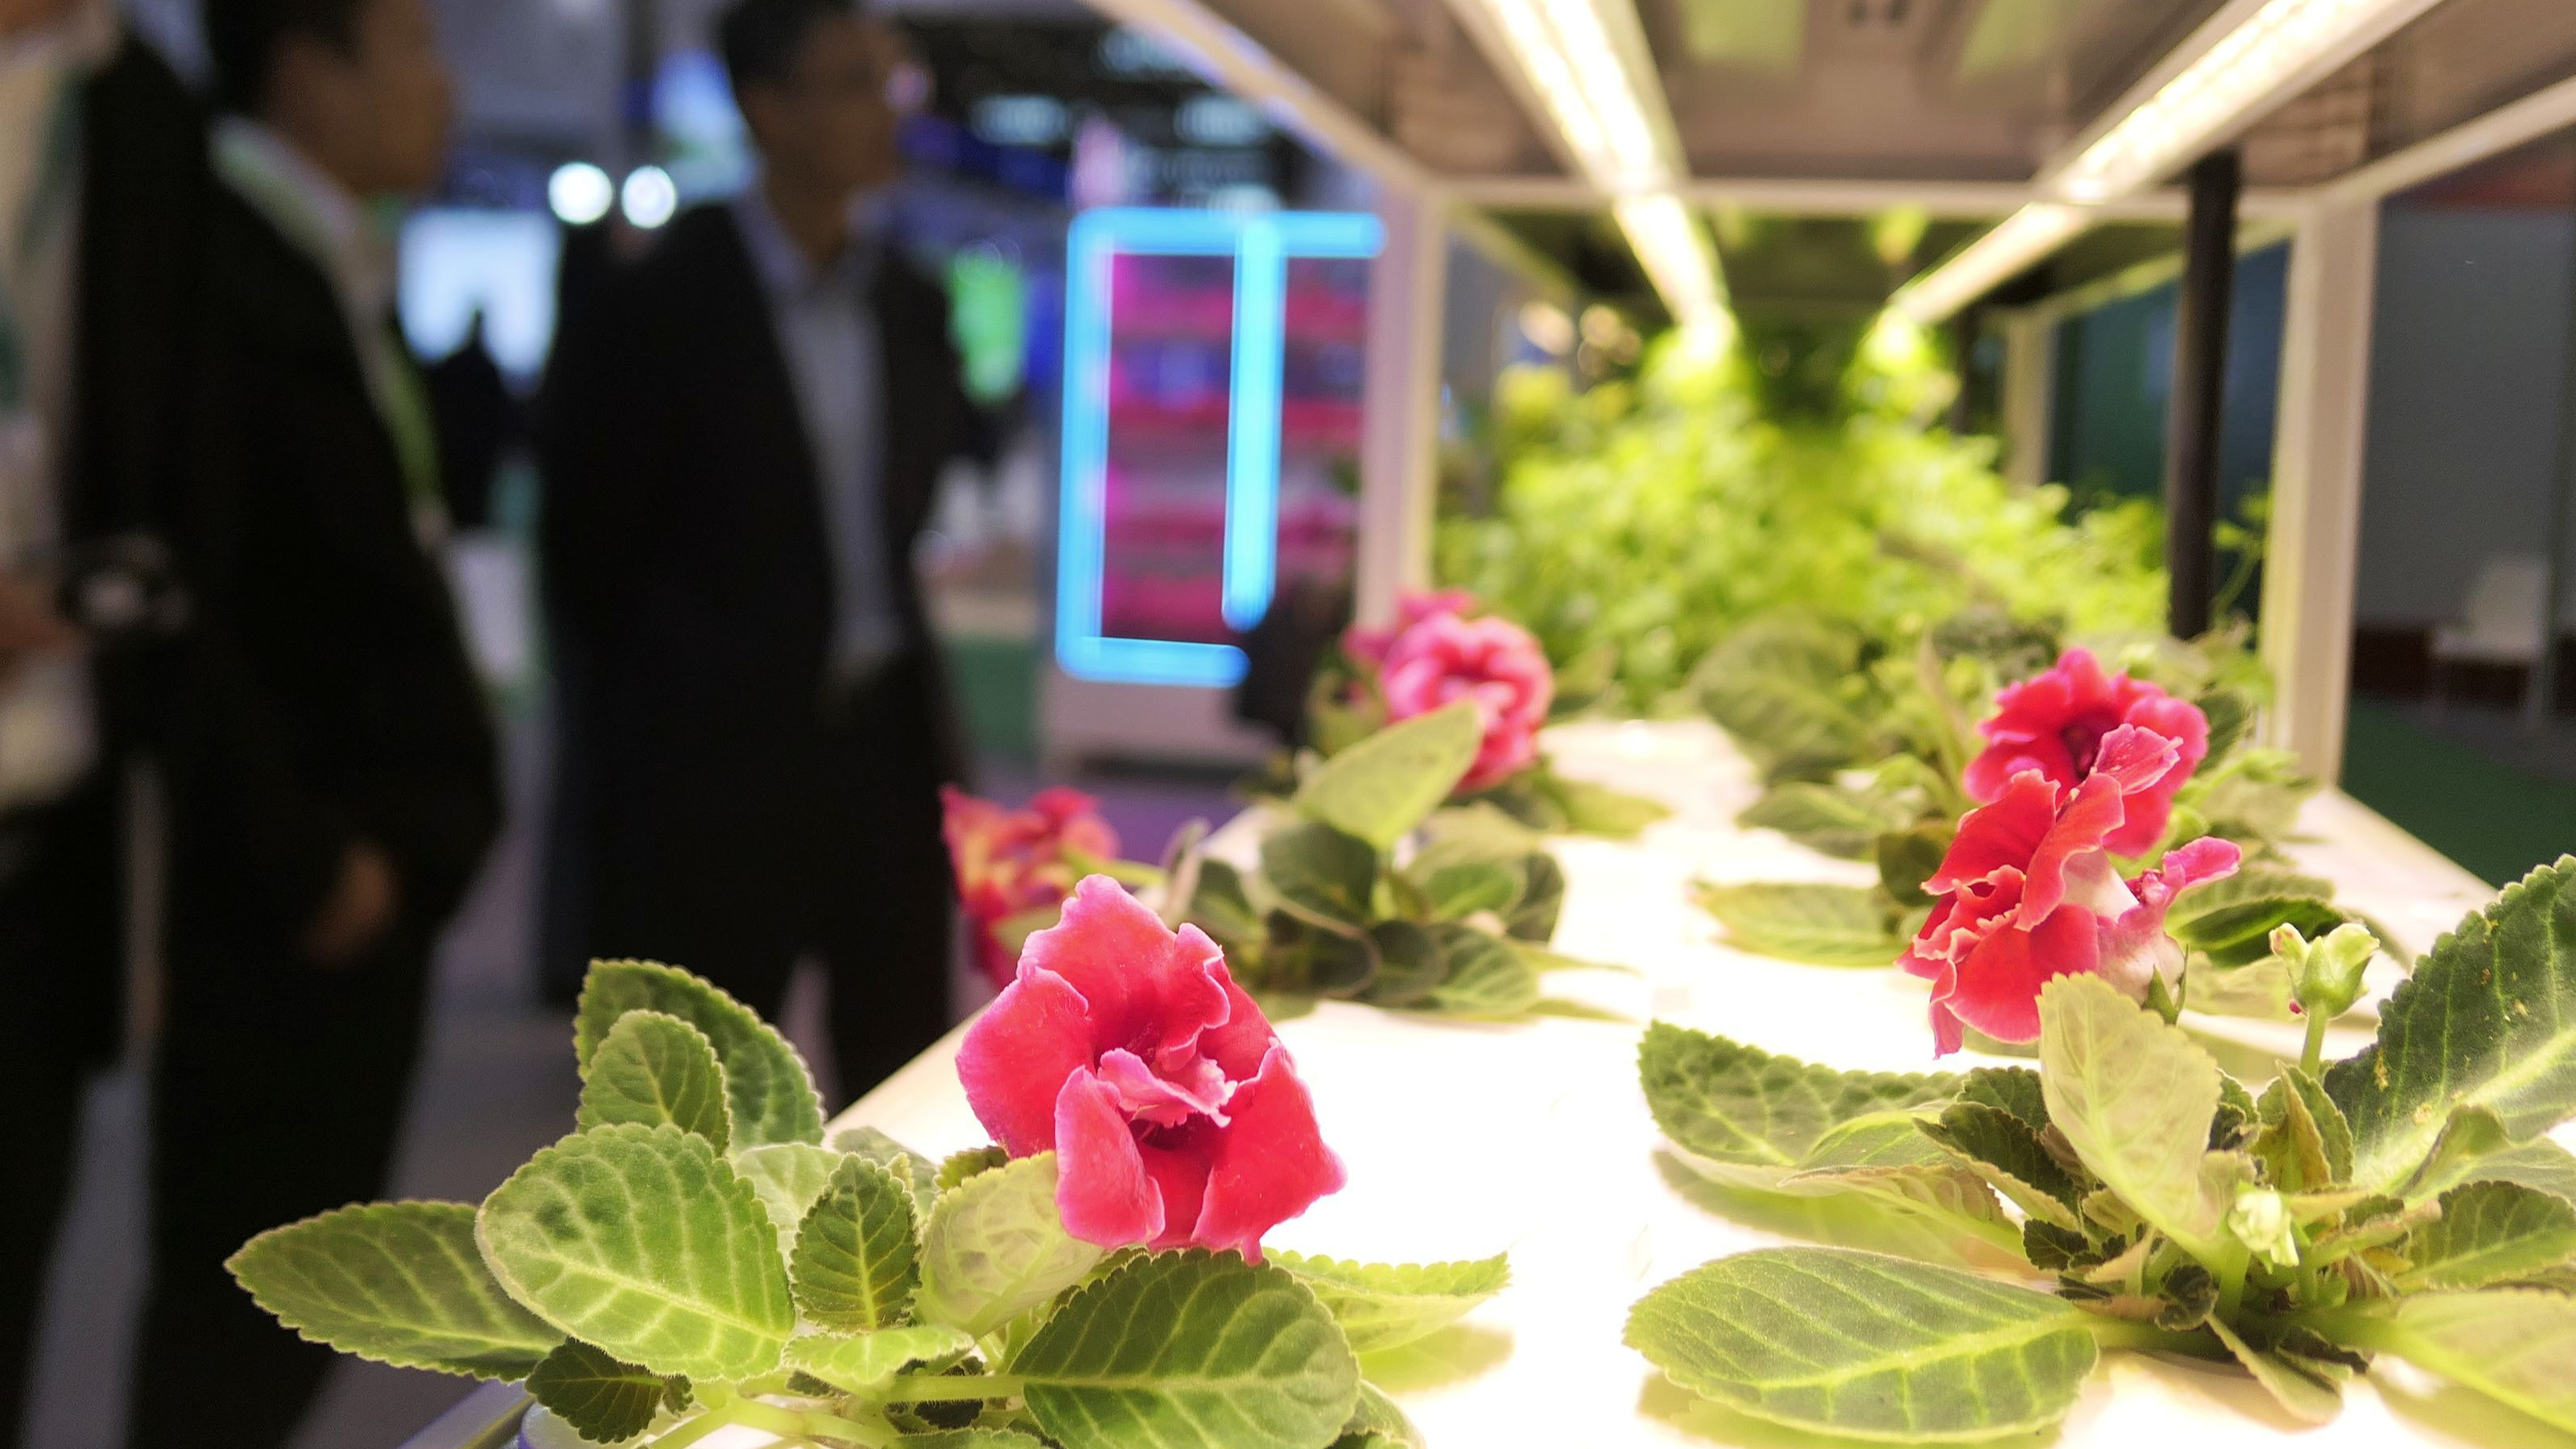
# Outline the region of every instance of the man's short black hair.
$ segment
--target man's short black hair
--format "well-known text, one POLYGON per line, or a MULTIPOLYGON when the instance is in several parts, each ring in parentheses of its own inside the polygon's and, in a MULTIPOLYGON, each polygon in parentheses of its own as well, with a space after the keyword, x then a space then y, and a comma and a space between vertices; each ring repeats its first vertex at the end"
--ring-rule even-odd
POLYGON ((778 83, 788 78, 813 26, 826 19, 861 16, 865 12, 858 0, 736 0, 724 10, 717 26, 718 47, 736 95, 753 86, 778 83))
POLYGON ((278 45, 288 37, 299 35, 321 40, 345 50, 354 46, 359 18, 369 0, 204 0, 202 11, 204 35, 214 77, 215 99, 226 111, 255 115, 264 103, 278 45))

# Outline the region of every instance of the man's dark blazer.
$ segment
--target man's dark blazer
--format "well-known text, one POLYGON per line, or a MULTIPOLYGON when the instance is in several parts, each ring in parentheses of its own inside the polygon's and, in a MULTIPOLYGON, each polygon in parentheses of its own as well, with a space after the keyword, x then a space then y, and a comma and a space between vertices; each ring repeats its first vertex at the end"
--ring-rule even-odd
POLYGON ((199 465, 171 505, 181 566, 194 600, 190 688, 174 758, 173 935, 201 931, 253 947, 294 942, 328 896, 352 841, 372 840, 393 859, 405 920, 435 931, 459 905, 500 825, 497 756, 486 702, 466 654, 445 576, 419 540, 396 446, 374 405, 338 298, 318 266, 237 195, 218 188, 208 227, 208 281, 196 431, 199 465))
MULTIPOLYGON (((727 208, 701 207, 678 217, 653 251, 594 300, 559 343, 539 412, 545 474, 544 569, 564 721, 558 846, 587 864, 591 910, 578 910, 564 951, 671 952, 682 944, 627 940, 616 901, 645 894, 773 904, 772 917, 798 913, 792 893, 815 843, 797 823, 830 752, 851 747, 832 733, 826 670, 833 632, 833 577, 817 467, 755 265, 727 208)), ((889 247, 874 271, 873 307, 882 343, 882 533, 908 655, 919 726, 894 732, 880 747, 919 755, 885 762, 929 794, 937 781, 962 778, 962 754, 911 559, 944 461, 979 445, 979 420, 963 391, 943 293, 889 247)), ((921 848, 939 852, 934 822, 921 848)))

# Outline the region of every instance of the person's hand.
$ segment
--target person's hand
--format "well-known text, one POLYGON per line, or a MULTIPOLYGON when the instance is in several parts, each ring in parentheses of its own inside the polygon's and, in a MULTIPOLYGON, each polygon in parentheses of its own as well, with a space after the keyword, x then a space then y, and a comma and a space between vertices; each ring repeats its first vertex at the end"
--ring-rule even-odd
POLYGON ((36 576, 12 573, 0 575, 0 688, 6 688, 30 662, 44 655, 71 652, 79 647, 83 636, 57 613, 48 581, 36 576))
POLYGON ((302 950, 311 963, 328 968, 345 967, 378 943, 393 923, 399 900, 398 882, 392 863, 381 848, 368 841, 357 841, 346 850, 334 887, 305 932, 302 950))

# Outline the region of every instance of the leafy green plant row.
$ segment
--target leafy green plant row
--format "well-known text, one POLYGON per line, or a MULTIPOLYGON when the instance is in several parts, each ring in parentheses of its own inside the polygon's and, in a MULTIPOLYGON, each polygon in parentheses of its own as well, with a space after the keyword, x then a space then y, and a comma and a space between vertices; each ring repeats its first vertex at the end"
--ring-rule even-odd
POLYGON ((1764 1250, 1717 1261, 1663 1284, 1634 1307, 1626 1339, 1682 1387, 1752 1416, 1835 1435, 1912 1442, 1966 1441, 2049 1426, 2067 1414, 2103 1349, 2152 1349, 2236 1363, 2297 1418, 2333 1418, 2343 1384, 2385 1353, 2568 1430, 2576 1425, 2576 1158, 2543 1135, 2576 1113, 2576 857, 2535 871, 2438 943, 2384 1007, 2373 1046, 2315 1072, 2292 1066, 2259 1091, 2226 1075, 2188 1035, 2092 975, 2061 976, 2042 989, 2039 1069, 1983 1068, 1961 1075, 1840 1072, 1661 1023, 1643 1040, 1640 1079, 1656 1121, 1687 1163, 1734 1193, 1859 1201, 1883 1224, 1903 1224, 1934 1262, 1830 1246, 1764 1250))

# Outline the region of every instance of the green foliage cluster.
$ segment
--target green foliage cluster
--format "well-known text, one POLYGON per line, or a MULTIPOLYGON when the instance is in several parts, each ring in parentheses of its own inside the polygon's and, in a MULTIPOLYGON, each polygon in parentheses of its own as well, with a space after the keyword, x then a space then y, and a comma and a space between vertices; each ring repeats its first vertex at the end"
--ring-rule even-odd
POLYGON ((735 1424, 810 1445, 877 1449, 1391 1449, 1420 1443, 1401 1411, 1363 1380, 1361 1357, 1435 1332, 1506 1285, 1506 1261, 1421 1265, 1356 1264, 1277 1253, 1264 1263, 1200 1251, 1110 1253, 1066 1233, 1057 1210, 1054 1154, 1011 1160, 988 1146, 935 1163, 868 1127, 826 1138, 820 1103, 794 1048, 753 1013, 695 976, 656 963, 595 964, 577 1014, 575 1047, 585 1080, 574 1134, 541 1151, 480 1203, 400 1202, 351 1206, 260 1235, 231 1258, 230 1270, 262 1306, 304 1337, 377 1362, 522 1384, 555 1424, 580 1440, 682 1447, 735 1424))
MULTIPOLYGON (((2052 1425, 2069 1411, 2101 1348, 2152 1349, 2238 1363, 2294 1417, 2318 1423, 2336 1415, 2344 1382, 2387 1353, 2576 1432, 2576 1158, 2543 1135, 2576 1111, 2576 857, 2528 876, 2443 939, 2383 1009, 2374 1045, 2321 1071, 2292 1065, 2259 1092, 2227 1075, 2188 1035, 2093 976, 2060 977, 2043 989, 2039 1070, 1985 1067, 1962 1075, 1843 1073, 1661 1023, 1641 1045, 1640 1078, 1655 1119, 1686 1162, 1729 1191, 1757 1198, 1853 1198, 1914 1230, 1914 1259, 1834 1246, 1763 1250, 1717 1261, 1661 1285, 1633 1308, 1626 1339, 1681 1386, 1740 1412, 1813 1432, 1912 1442, 1975 1440, 2052 1425)), ((2285 942, 2273 949, 2302 959, 2349 954, 2285 942)))
POLYGON ((1578 965, 1547 950, 1562 905, 1566 878, 1535 832, 1487 803, 1442 809, 1475 757, 1482 731, 1474 705, 1464 701, 1364 737, 1328 758, 1316 759, 1259 840, 1257 867, 1246 871, 1214 858, 1194 857, 1175 871, 1173 894, 1181 919, 1196 925, 1220 945, 1237 980, 1281 1014, 1319 997, 1470 1018, 1494 1019, 1521 1016, 1539 1003, 1545 971, 1578 965))
MULTIPOLYGON (((1857 406, 1840 418, 1768 416, 1733 359, 1695 356, 1672 338, 1652 350, 1638 380, 1574 396, 1544 376, 1515 376, 1497 391, 1497 437, 1507 456, 1492 514, 1442 520, 1436 550, 1442 582, 1468 587, 1537 635, 1567 681, 1593 681, 1602 707, 1634 713, 1671 712, 1698 663, 1742 626, 1779 609, 1800 609, 1854 626, 1866 638, 1902 649, 1936 623, 1979 605, 2088 636, 2149 631, 2162 619, 2161 520, 2152 503, 2128 502, 2072 516, 2063 488, 2016 489, 1995 470, 1992 441, 1952 437, 1886 407, 1857 406)), ((1583 704, 1587 691, 1565 688, 1568 705, 1583 704)))

